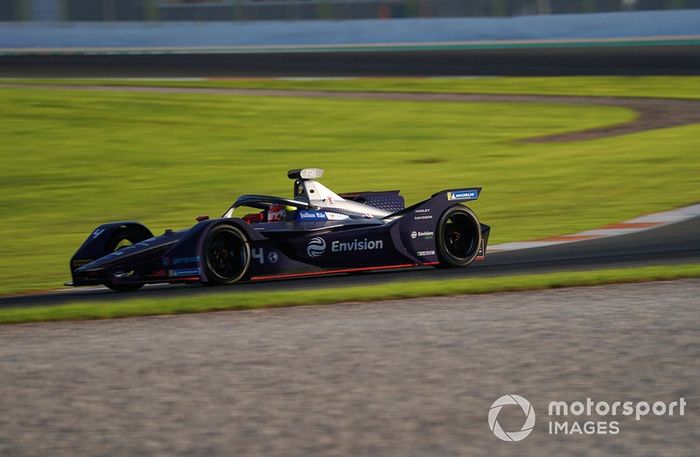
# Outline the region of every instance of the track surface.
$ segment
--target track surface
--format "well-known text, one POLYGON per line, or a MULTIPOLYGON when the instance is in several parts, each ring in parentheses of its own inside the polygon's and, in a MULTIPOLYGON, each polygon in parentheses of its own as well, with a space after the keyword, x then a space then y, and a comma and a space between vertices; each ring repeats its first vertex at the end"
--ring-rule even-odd
POLYGON ((325 287, 341 287, 383 283, 393 281, 405 281, 535 273, 613 267, 700 262, 700 216, 686 221, 632 234, 547 247, 490 254, 485 262, 478 262, 466 269, 442 269, 424 268, 396 271, 386 271, 355 275, 343 275, 315 278, 243 283, 227 287, 177 286, 155 286, 146 288, 134 293, 117 293, 104 288, 79 289, 35 295, 16 296, 0 298, 0 307, 48 305, 79 301, 118 300, 137 297, 154 298, 242 292, 291 290, 308 291, 325 287))
POLYGON ((554 142, 587 140, 629 134, 646 130, 681 126, 700 122, 700 100, 688 100, 645 98, 578 96, 524 95, 437 93, 379 92, 298 90, 254 89, 199 88, 185 87, 146 87, 130 86, 34 84, 26 85, 0 83, 0 87, 19 88, 32 88, 89 91, 141 92, 259 96, 272 96, 353 99, 404 100, 424 102, 456 102, 461 103, 480 102, 527 103, 592 104, 627 108, 637 112, 637 118, 630 122, 587 130, 532 138, 525 140, 531 142, 554 142))
MULTIPOLYGON (((551 291, 421 299, 388 302, 99 321, 7 326, 0 333, 0 454, 14 457, 105 455, 230 456, 371 455, 396 456, 517 455, 697 455, 699 384, 700 279, 670 282, 564 289, 551 291), (547 435, 547 403, 555 400, 584 401, 588 396, 597 401, 687 401, 686 416, 621 418, 619 435, 547 435), (488 429, 487 416, 491 403, 503 394, 520 394, 532 402, 538 420, 531 435, 517 444, 498 441, 488 429)), ((524 416, 503 411, 498 420, 506 430, 520 429, 524 416)), ((594 415, 590 420, 612 420, 594 415)), ((571 416, 563 420, 588 420, 571 416)))
POLYGON ((291 53, 287 52, 210 54, 195 51, 181 54, 145 54, 43 55, 0 56, 0 76, 112 76, 339 76, 343 75, 364 76, 398 75, 402 76, 455 75, 500 75, 523 76, 584 75, 700 75, 700 45, 674 45, 640 46, 542 47, 538 48, 404 51, 314 52, 291 53))

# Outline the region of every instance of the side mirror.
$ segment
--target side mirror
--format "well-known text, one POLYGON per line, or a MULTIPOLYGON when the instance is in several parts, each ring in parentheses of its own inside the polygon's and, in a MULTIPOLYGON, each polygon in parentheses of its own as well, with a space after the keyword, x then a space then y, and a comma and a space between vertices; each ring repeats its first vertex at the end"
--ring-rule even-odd
POLYGON ((204 221, 209 219, 209 216, 207 215, 204 215, 196 217, 196 220, 199 222, 204 221))

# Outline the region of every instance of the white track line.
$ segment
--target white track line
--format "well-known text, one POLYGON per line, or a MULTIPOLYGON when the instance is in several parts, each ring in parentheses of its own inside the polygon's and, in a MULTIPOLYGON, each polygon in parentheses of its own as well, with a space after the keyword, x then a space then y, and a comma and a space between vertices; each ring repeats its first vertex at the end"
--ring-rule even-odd
POLYGON ((487 253, 510 251, 556 245, 629 234, 652 229, 665 225, 684 221, 700 215, 700 204, 663 212, 646 215, 598 229, 590 230, 572 234, 531 241, 505 243, 487 247, 487 253))

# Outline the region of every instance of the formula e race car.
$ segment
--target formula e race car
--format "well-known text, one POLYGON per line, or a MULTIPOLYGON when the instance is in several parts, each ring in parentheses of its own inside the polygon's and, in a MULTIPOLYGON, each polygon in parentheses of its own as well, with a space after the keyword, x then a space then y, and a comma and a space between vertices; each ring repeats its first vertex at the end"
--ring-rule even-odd
POLYGON ((288 177, 294 181, 294 194, 292 199, 262 195, 241 195, 220 218, 198 217, 194 227, 179 231, 167 230, 157 237, 142 224, 135 222, 114 222, 98 226, 69 261, 73 281, 66 285, 79 286, 103 284, 112 289, 122 291, 135 290, 147 283, 178 283, 231 284, 239 281, 294 277, 420 266, 465 267, 485 255, 490 228, 479 222, 474 212, 461 204, 478 198, 482 188, 476 187, 439 191, 429 198, 407 207, 398 191, 364 192, 336 194, 317 181, 324 173, 319 168, 289 170, 288 177), (239 218, 233 215, 240 208, 251 208, 256 211, 239 218))

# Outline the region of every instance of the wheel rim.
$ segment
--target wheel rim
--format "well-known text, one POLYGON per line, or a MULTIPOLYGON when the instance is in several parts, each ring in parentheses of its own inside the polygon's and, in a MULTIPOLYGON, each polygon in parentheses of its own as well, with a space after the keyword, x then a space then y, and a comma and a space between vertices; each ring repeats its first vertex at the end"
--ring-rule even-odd
POLYGON ((234 233, 225 231, 218 234, 212 239, 207 248, 207 262, 209 271, 213 273, 220 278, 226 280, 233 280, 239 277, 245 267, 247 259, 247 255, 244 241, 234 233))
POLYGON ((469 215, 462 213, 451 214, 443 227, 443 237, 446 250, 452 256, 459 259, 467 259, 473 256, 478 248, 477 244, 478 236, 477 228, 473 220, 469 215))

